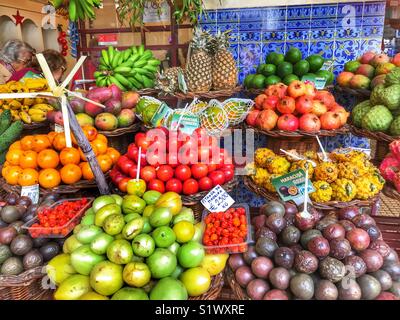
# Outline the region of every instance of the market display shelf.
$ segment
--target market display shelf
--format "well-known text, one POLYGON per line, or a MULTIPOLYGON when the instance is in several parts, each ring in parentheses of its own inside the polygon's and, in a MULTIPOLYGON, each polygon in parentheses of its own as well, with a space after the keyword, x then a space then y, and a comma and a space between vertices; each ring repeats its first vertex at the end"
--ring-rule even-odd
POLYGON ((181 92, 169 93, 164 93, 165 95, 169 95, 182 100, 187 100, 196 98, 201 99, 212 99, 225 98, 230 97, 237 93, 241 92, 242 88, 241 86, 236 86, 235 88, 231 89, 220 90, 212 91, 201 93, 188 92, 185 94, 181 92))
MULTIPOLYGON (((400 218, 400 200, 397 200, 387 196, 385 193, 385 189, 380 197, 380 208, 378 212, 378 216, 374 216, 374 218, 376 218, 380 216, 391 217, 400 218)), ((397 223, 400 228, 400 220, 397 220, 397 223)))
POLYGON ((351 133, 355 135, 365 137, 374 140, 382 142, 390 143, 396 140, 400 139, 400 136, 391 136, 383 132, 374 132, 359 128, 352 124, 349 125, 350 131, 351 133))

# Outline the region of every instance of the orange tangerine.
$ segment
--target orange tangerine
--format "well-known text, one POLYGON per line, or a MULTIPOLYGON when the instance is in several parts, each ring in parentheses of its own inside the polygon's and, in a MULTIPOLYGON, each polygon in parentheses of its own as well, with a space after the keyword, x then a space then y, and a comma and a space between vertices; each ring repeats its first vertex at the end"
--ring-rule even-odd
POLYGON ((9 150, 6 155, 6 159, 9 163, 9 164, 17 166, 19 165, 20 159, 23 154, 23 151, 18 149, 12 149, 14 150, 9 150))
POLYGON ((73 184, 77 182, 81 179, 82 175, 82 172, 79 166, 74 164, 67 164, 60 170, 61 180, 66 184, 73 184))
POLYGON ((57 186, 61 183, 61 179, 60 174, 57 170, 52 168, 48 168, 48 169, 41 170, 39 174, 39 183, 41 187, 48 189, 53 188, 57 186))
POLYGON ((55 168, 58 166, 59 162, 59 156, 57 152, 52 149, 46 149, 41 151, 40 151, 38 155, 37 160, 39 167, 43 168, 44 169, 55 168))
POLYGON ((39 173, 35 169, 29 168, 27 168, 23 170, 22 174, 20 174, 18 180, 18 184, 21 186, 29 186, 37 184, 38 182, 39 173))
POLYGON ((37 167, 37 153, 34 151, 24 151, 21 156, 19 160, 19 164, 22 169, 31 168, 33 168, 32 169, 37 167))

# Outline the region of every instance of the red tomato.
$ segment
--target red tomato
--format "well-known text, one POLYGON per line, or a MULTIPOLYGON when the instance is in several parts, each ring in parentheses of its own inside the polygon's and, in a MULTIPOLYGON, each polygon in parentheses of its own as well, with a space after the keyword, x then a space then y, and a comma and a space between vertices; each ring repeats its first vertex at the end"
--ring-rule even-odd
POLYGON ((128 147, 128 149, 126 155, 130 160, 135 160, 133 159, 137 158, 138 150, 139 150, 137 146, 136 147, 135 143, 131 143, 128 147))
POLYGON ((112 181, 113 181, 113 183, 117 186, 118 186, 120 181, 125 178, 126 178, 126 176, 119 172, 117 173, 116 173, 112 181))
POLYGON ((157 173, 154 167, 150 166, 144 166, 140 171, 140 178, 147 182, 148 182, 156 178, 157 174, 157 173))
POLYGON ((181 181, 179 179, 173 178, 166 183, 166 191, 176 192, 176 193, 180 194, 182 191, 183 186, 181 181))
POLYGON ((192 194, 197 193, 199 188, 198 183, 195 179, 187 179, 183 184, 183 193, 187 195, 191 195, 192 194))
POLYGON ((161 193, 163 193, 165 192, 165 188, 164 184, 161 180, 155 179, 153 179, 153 180, 149 182, 147 186, 149 190, 153 190, 157 191, 161 193))
POLYGON ((199 163, 191 166, 191 169, 192 175, 195 179, 199 179, 203 177, 207 176, 208 172, 208 166, 205 164, 199 163))
POLYGON ((230 169, 223 168, 220 170, 224 173, 225 177, 225 182, 231 181, 233 179, 234 175, 234 170, 230 169))
POLYGON ((213 184, 212 180, 208 177, 202 177, 198 182, 200 191, 207 191, 213 188, 213 184))
POLYGON ((151 141, 147 139, 146 134, 142 132, 140 132, 135 135, 135 143, 138 148, 141 147, 142 149, 142 151, 146 151, 149 146, 150 146, 151 142, 151 141))
POLYGON ((171 166, 167 165, 162 165, 158 168, 157 173, 157 178, 165 182, 169 180, 173 177, 174 172, 171 166))
POLYGON ((193 164, 198 162, 198 155, 197 148, 193 149, 192 148, 188 148, 185 146, 184 146, 179 150, 178 155, 178 161, 183 164, 193 164))
POLYGON ((210 155, 211 155, 210 151, 210 147, 208 146, 200 146, 198 150, 198 159, 200 162, 208 164, 210 161, 210 155))
POLYGON ((161 155, 153 152, 149 153, 146 152, 146 160, 148 164, 156 168, 160 166, 161 164, 165 164, 166 162, 165 154, 161 155))
MULTIPOLYGON (((142 148, 141 153, 141 157, 140 166, 142 167, 147 165, 148 164, 146 154, 146 150, 145 152, 142 148)), ((139 155, 139 153, 136 154, 134 159, 136 163, 138 163, 139 155)))
POLYGON ((185 165, 180 165, 176 167, 175 172, 175 177, 181 180, 182 181, 184 181, 190 178, 191 176, 191 171, 189 166, 185 165))
POLYGON ((137 165, 135 164, 136 165, 129 170, 129 175, 131 178, 135 178, 136 180, 137 172, 137 165))
POLYGON ((217 164, 217 168, 219 169, 222 168, 225 163, 228 164, 232 164, 232 160, 227 151, 223 149, 220 149, 219 154, 219 159, 217 164))
POLYGON ((224 164, 221 169, 221 170, 225 170, 229 169, 234 171, 235 168, 234 164, 224 164))
POLYGON ((129 180, 130 182, 131 178, 124 178, 119 182, 118 187, 121 192, 126 193, 127 191, 127 184, 129 180))
POLYGON ((118 160, 117 164, 119 168, 120 168, 123 173, 128 174, 131 168, 136 167, 136 164, 131 160, 127 157, 125 156, 121 156, 118 160))
POLYGON ((213 183, 213 186, 219 185, 223 185, 225 182, 225 177, 224 173, 220 170, 217 170, 212 172, 208 175, 211 179, 213 183))
POLYGON ((179 163, 178 160, 178 156, 176 152, 172 152, 167 155, 167 163, 173 168, 177 167, 179 163))
POLYGON ((208 167, 208 172, 210 173, 216 170, 217 169, 217 165, 215 164, 209 164, 208 167))

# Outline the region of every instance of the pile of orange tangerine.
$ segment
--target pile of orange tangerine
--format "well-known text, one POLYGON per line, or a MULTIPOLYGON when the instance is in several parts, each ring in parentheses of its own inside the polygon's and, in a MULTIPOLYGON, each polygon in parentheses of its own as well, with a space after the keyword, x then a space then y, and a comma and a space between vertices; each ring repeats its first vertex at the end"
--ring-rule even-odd
MULTIPOLYGON (((76 183, 81 180, 93 180, 94 176, 89 164, 84 154, 77 144, 75 137, 72 135, 73 148, 66 148, 65 133, 50 132, 49 134, 29 135, 13 143, 10 147, 6 155, 6 161, 3 166, 1 174, 9 185, 13 185, 28 186, 38 184, 42 187, 47 189, 56 187, 62 183, 67 185, 76 183)), ((89 126, 83 126, 82 129, 84 133, 91 145, 101 169, 104 173, 110 170, 120 157, 120 153, 115 149, 108 146, 107 138, 103 135, 98 133, 95 127, 89 126)))

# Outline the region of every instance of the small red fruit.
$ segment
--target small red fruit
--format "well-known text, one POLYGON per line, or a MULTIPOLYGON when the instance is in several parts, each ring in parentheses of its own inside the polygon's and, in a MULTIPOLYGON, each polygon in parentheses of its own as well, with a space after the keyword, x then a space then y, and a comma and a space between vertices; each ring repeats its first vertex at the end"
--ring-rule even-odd
POLYGON ((280 116, 277 123, 277 126, 279 130, 291 131, 295 131, 298 129, 299 125, 299 121, 297 117, 292 114, 285 114, 281 116, 280 116))
POLYGON ((191 195, 192 194, 197 193, 199 188, 198 183, 195 179, 187 179, 183 184, 183 193, 187 195, 191 195))
POLYGON ((312 96, 306 95, 300 96, 302 97, 297 98, 295 107, 297 112, 301 113, 302 114, 310 113, 312 111, 313 107, 313 100, 312 96))
POLYGON ((179 179, 173 178, 167 182, 165 187, 166 191, 176 192, 176 193, 180 194, 182 191, 183 186, 181 181, 179 179))
POLYGON ((287 96, 285 96, 279 101, 277 105, 277 109, 280 113, 285 114, 289 114, 294 112, 295 110, 295 102, 294 98, 287 96))
POLYGON ((293 98, 297 98, 304 95, 306 91, 306 87, 303 81, 296 80, 292 82, 291 82, 287 90, 288 94, 293 98))
POLYGON ((155 179, 154 179, 148 183, 147 187, 149 190, 153 190, 157 191, 161 193, 165 193, 165 188, 164 184, 161 180, 155 179))
POLYGON ((270 96, 266 97, 263 103, 262 108, 263 109, 270 109, 275 110, 279 101, 279 97, 277 96, 270 96))
POLYGON ((329 130, 333 130, 338 129, 341 125, 341 118, 339 114, 339 113, 328 111, 320 117, 321 127, 322 129, 329 130))
POLYGON ((157 173, 157 178, 160 180, 165 182, 173 178, 174 172, 171 166, 167 165, 162 165, 158 168, 157 173))
POLYGON ((208 177, 202 177, 198 182, 200 191, 207 191, 212 189, 213 185, 213 184, 212 180, 208 177))
POLYGON ((299 118, 299 128, 304 131, 309 132, 314 132, 314 133, 319 131, 321 127, 321 124, 319 119, 315 114, 309 113, 310 114, 305 114, 299 118))

